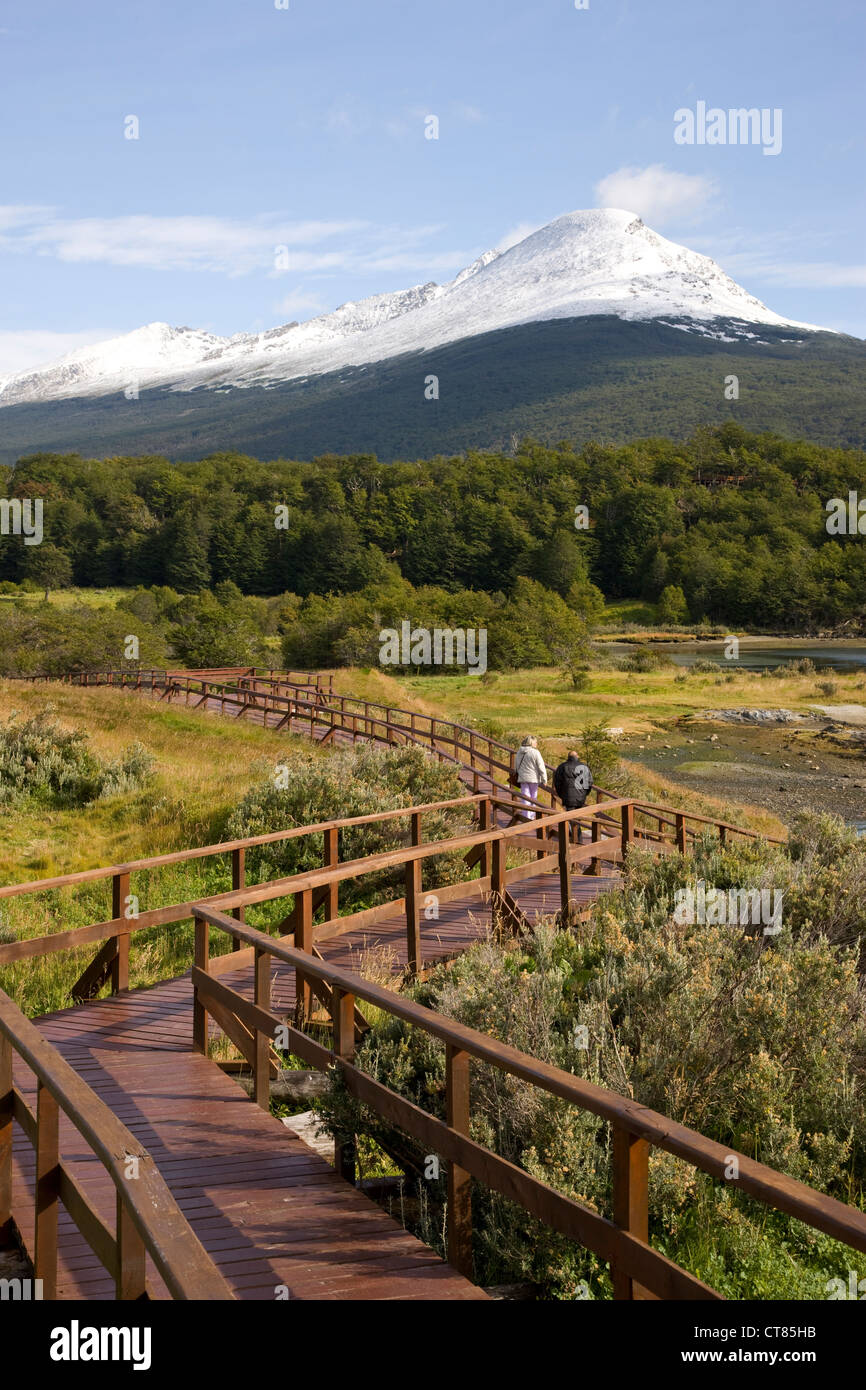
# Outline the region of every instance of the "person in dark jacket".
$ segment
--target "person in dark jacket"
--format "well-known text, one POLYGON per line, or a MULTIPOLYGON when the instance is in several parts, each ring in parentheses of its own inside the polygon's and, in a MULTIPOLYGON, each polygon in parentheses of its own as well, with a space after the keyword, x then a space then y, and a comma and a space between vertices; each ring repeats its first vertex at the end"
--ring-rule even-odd
MULTIPOLYGON (((591 770, 576 751, 569 751, 566 760, 558 765, 554 772, 553 783, 553 791, 567 811, 581 808, 585 805, 588 794, 594 785, 591 770)), ((575 839, 579 845, 582 839, 582 828, 578 821, 575 839)))

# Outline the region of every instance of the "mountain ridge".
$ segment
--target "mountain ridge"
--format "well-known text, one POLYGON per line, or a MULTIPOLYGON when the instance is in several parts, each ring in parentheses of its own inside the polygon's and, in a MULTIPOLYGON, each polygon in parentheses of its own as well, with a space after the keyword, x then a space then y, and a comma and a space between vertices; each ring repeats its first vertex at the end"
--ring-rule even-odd
POLYGON ((866 448, 866 344, 857 339, 768 327, 758 339, 733 338, 735 325, 716 320, 714 335, 684 331, 658 319, 643 322, 598 316, 529 324, 461 340, 442 347, 267 388, 180 393, 164 389, 143 391, 137 401, 110 395, 11 407, 0 413, 0 465, 37 453, 78 453, 91 458, 158 455, 175 461, 233 452, 265 459, 309 459, 328 454, 376 454, 384 461, 456 454, 472 449, 511 449, 515 438, 530 436, 550 445, 562 440, 622 443, 651 436, 686 439, 698 425, 736 420, 748 429, 840 447, 866 448), (440 399, 426 399, 423 382, 430 371, 440 375, 440 399), (725 381, 732 375, 739 377, 739 400, 725 399, 725 381))
POLYGON ((723 324, 729 341, 760 339, 754 328, 790 328, 796 335, 827 331, 776 314, 727 275, 712 259, 661 237, 634 214, 624 210, 598 209, 566 213, 504 251, 486 251, 444 286, 433 281, 347 303, 303 323, 292 322, 258 333, 239 333, 226 338, 200 330, 153 322, 122 336, 72 352, 53 364, 0 379, 0 407, 99 397, 164 388, 177 392, 267 387, 397 358, 508 328, 569 318, 617 317, 625 321, 674 320, 668 326, 717 337, 723 324))

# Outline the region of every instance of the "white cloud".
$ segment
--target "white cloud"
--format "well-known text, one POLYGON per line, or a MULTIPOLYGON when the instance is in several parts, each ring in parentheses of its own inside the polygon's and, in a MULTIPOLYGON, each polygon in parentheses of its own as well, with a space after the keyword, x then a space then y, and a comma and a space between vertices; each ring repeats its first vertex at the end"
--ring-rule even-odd
POLYGON ((691 245, 719 262, 730 275, 742 281, 746 279, 760 280, 790 288, 813 289, 866 289, 866 264, 833 262, 826 259, 809 260, 809 251, 825 251, 829 238, 824 232, 815 235, 783 229, 761 235, 758 248, 754 234, 737 227, 730 232, 695 238, 691 245))
POLYGON ((497 242, 495 249, 501 252, 506 251, 540 229, 545 224, 532 222, 522 222, 513 227, 497 242))
POLYGON ((78 332, 61 332, 49 330, 0 330, 0 378, 27 370, 32 367, 43 366, 48 361, 54 361, 75 350, 116 336, 118 330, 97 330, 78 332))
POLYGON ((678 222, 693 222, 706 213, 717 191, 716 182, 703 176, 683 174, 656 164, 642 168, 634 166, 624 167, 608 175, 595 185, 596 201, 599 207, 618 208, 637 213, 651 226, 660 227, 674 220, 678 222))
MULTIPOLYGON (((127 267, 176 270, 206 270, 240 275, 273 263, 275 245, 305 246, 363 230, 368 224, 359 221, 294 223, 267 216, 249 221, 213 217, 136 215, 66 219, 40 209, 0 209, 0 249, 35 253, 71 263, 96 262, 127 267)), ((329 263, 329 253, 305 252, 308 261, 329 263)))
POLYGON ((203 216, 157 216, 146 214, 112 217, 64 218, 51 208, 0 206, 0 250, 50 257, 68 263, 99 263, 131 268, 177 271, 202 271, 237 276, 263 270, 272 273, 289 271, 294 274, 373 271, 393 266, 429 270, 431 266, 459 269, 464 262, 460 250, 428 252, 424 246, 442 227, 393 228, 359 220, 294 222, 272 214, 246 220, 203 216), (284 248, 278 265, 276 248, 284 248))
POLYGON ((452 108, 457 118, 473 124, 482 122, 484 118, 483 112, 476 106, 470 103, 458 102, 453 104, 452 108))
POLYGON ((767 258, 757 257, 749 253, 734 253, 726 258, 726 267, 730 273, 747 274, 791 288, 827 289, 840 288, 866 288, 866 264, 856 265, 835 264, 828 262, 788 262, 767 258))
POLYGON ((325 311, 328 307, 318 294, 299 287, 292 291, 274 305, 274 311, 279 314, 285 315, 286 319, 296 319, 300 321, 316 316, 325 311))

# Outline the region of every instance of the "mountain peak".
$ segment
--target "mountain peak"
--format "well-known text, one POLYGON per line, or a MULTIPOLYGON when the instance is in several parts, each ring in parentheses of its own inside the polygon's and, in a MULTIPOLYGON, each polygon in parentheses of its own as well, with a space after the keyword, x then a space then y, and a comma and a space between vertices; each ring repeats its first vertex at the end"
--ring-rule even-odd
POLYGON ((306 322, 222 338, 201 330, 155 321, 121 337, 73 352, 52 365, 0 380, 0 405, 112 394, 135 384, 139 389, 167 387, 175 391, 269 385, 420 351, 520 324, 601 315, 633 320, 672 319, 711 334, 713 320, 810 329, 776 314, 729 277, 713 260, 663 238, 629 210, 605 208, 572 211, 554 219, 505 251, 486 251, 443 287, 434 281, 348 303, 306 322))

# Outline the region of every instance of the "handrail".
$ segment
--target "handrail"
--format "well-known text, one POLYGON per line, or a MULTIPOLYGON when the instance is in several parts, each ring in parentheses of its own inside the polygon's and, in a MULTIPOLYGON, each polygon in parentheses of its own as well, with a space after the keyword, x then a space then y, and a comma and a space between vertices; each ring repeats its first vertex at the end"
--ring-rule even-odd
MULTIPOLYGON (((572 821, 589 820, 612 809, 627 811, 630 803, 622 800, 585 807, 581 810, 552 813, 533 822, 500 829, 489 825, 477 832, 453 836, 441 841, 420 843, 420 815, 424 807, 382 814, 390 818, 397 814, 412 815, 413 845, 350 861, 333 862, 319 870, 311 870, 250 885, 240 885, 203 900, 216 907, 231 907, 240 911, 248 905, 319 890, 336 890, 341 882, 391 868, 421 863, 425 859, 460 851, 480 849, 495 852, 496 846, 527 835, 530 824, 532 833, 572 821)), ((114 916, 103 922, 0 945, 0 965, 74 948, 81 945, 116 938, 128 950, 130 936, 136 932, 190 918, 195 899, 142 912, 132 919, 122 917, 119 880, 128 891, 128 875, 121 869, 115 871, 114 916)), ((464 893, 477 890, 481 880, 469 879, 439 891, 440 898, 458 889, 464 893)), ((595 857, 604 858, 617 849, 619 841, 611 846, 601 839, 594 845, 595 857)), ((489 798, 472 796, 450 804, 482 807, 489 798)), ((337 917, 337 898, 330 898, 326 908, 326 922, 337 917)), ((352 930, 353 917, 340 917, 340 930, 352 930)), ((552 865, 538 861, 536 872, 552 865)), ((41 885, 38 879, 30 891, 38 891, 41 885)), ((389 909, 398 904, 384 903, 381 908, 389 909)), ((500 872, 505 879, 504 856, 500 872)), ((126 987, 119 979, 114 988, 126 987)), ((366 916, 380 909, 366 909, 366 916)))
POLYGON ((294 826, 285 830, 173 852, 138 860, 125 861, 121 863, 18 884, 0 886, 0 899, 51 889, 56 889, 138 871, 143 871, 200 858, 321 833, 328 830, 345 828, 462 806, 470 807, 484 798, 481 794, 474 794, 439 802, 429 803, 302 826, 294 826))
MULTIPOLYGON (((298 1028, 289 1029, 289 1048, 319 1066, 338 1065, 350 1090, 406 1131, 424 1138, 434 1132, 445 1157, 527 1207, 555 1228, 578 1238, 613 1264, 615 1296, 635 1297, 634 1279, 669 1288, 673 1279, 681 1297, 718 1297, 714 1292, 656 1252, 647 1244, 648 1147, 656 1146, 856 1249, 866 1253, 866 1214, 708 1138, 628 1098, 541 1061, 342 968, 290 946, 202 904, 195 909, 197 939, 195 980, 198 1041, 207 1038, 201 1023, 208 1005, 207 927, 214 926, 254 950, 257 962, 271 957, 295 968, 301 977, 330 992, 334 1050, 317 1045, 298 1028), (609 1222, 516 1169, 505 1175, 501 1159, 469 1139, 468 1058, 488 1063, 611 1123, 614 1134, 614 1223, 609 1222), (344 1020, 358 998, 420 1029, 445 1042, 449 1120, 444 1126, 353 1066, 354 1033, 348 1036, 344 1020), (636 1238, 642 1252, 611 1235, 611 1225, 636 1238), (455 1085, 464 1099, 460 1123, 454 1124, 455 1085), (459 1077, 455 1077, 456 1059, 463 1059, 459 1077)), ((237 1011, 246 1011, 247 1025, 272 1037, 280 1023, 257 992, 255 1006, 234 991, 237 1011)), ((453 1171, 448 1175, 452 1223, 448 1250, 467 1251, 468 1202, 457 1203, 453 1171)))
POLYGON ((45 1296, 55 1298, 57 1275, 57 1204, 61 1201, 105 1267, 115 1276, 118 1298, 146 1297, 145 1251, 149 1254, 174 1299, 234 1299, 232 1291, 182 1213, 149 1152, 1 989, 0 992, 0 1229, 15 1217, 12 1208, 12 1121, 19 1121, 37 1153, 35 1275, 43 1280, 45 1296), (111 1233, 64 1162, 58 1139, 58 1110, 63 1112, 107 1171, 116 1189, 117 1230, 111 1233), (37 1077, 37 1111, 35 1117, 12 1078, 13 1050, 37 1077))

